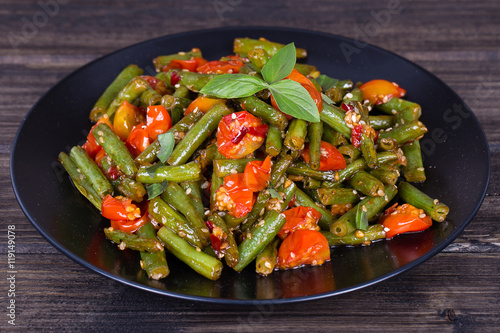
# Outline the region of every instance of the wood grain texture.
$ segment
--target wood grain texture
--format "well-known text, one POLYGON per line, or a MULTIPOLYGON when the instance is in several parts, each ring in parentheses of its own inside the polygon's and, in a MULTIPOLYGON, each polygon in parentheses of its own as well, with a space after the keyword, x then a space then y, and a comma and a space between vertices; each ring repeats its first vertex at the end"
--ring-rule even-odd
POLYGON ((233 1, 225 0, 203 1, 149 1, 140 3, 129 0, 104 3, 100 0, 59 0, 59 6, 43 19, 43 10, 36 0, 3 0, 0 4, 0 92, 0 202, 2 237, 0 245, 0 331, 12 328, 7 322, 5 310, 8 286, 6 279, 6 225, 16 225, 18 270, 16 287, 17 327, 20 331, 73 330, 117 331, 156 330, 189 332, 346 331, 393 332, 495 332, 500 326, 500 235, 498 224, 500 217, 500 111, 495 97, 500 95, 500 4, 497 0, 391 1, 354 0, 350 1, 233 1), (114 282, 84 268, 60 253, 38 234, 23 214, 17 203, 10 183, 9 164, 10 149, 18 127, 33 104, 54 84, 77 68, 103 55, 131 44, 172 33, 212 27, 266 25, 303 28, 342 35, 385 48, 411 60, 435 74, 457 92, 472 109, 482 125, 489 142, 492 159, 492 173, 487 196, 478 214, 460 237, 440 254, 416 268, 376 285, 348 294, 298 304, 241 307, 198 303, 148 293, 114 282), (29 31, 25 23, 38 20, 36 31, 29 31), (14 50, 12 40, 14 34, 22 37, 14 50))

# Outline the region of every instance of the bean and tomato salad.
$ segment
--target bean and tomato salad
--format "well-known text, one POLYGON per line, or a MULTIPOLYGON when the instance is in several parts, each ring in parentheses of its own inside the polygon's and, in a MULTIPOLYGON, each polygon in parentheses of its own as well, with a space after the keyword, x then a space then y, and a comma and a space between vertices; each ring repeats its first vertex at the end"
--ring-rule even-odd
POLYGON ((140 252, 140 265, 152 280, 169 276, 167 253, 178 258, 198 273, 212 280, 218 279, 224 267, 240 271, 253 263, 257 274, 268 275, 274 271, 320 265, 332 260, 330 247, 368 245, 375 241, 405 236, 401 234, 426 230, 432 223, 445 221, 449 210, 446 205, 420 191, 415 184, 426 180, 419 141, 428 130, 419 119, 422 111, 418 104, 403 99, 407 91, 396 83, 379 78, 354 84, 350 79, 336 79, 320 73, 317 68, 302 61, 307 55, 306 50, 261 39, 237 38, 234 42, 234 53, 217 60, 204 59, 199 49, 156 57, 153 62, 158 74, 148 76, 137 65, 129 65, 120 72, 97 101, 89 115, 94 124, 85 143, 58 156, 76 188, 110 221, 104 235, 122 250, 128 249, 140 252))

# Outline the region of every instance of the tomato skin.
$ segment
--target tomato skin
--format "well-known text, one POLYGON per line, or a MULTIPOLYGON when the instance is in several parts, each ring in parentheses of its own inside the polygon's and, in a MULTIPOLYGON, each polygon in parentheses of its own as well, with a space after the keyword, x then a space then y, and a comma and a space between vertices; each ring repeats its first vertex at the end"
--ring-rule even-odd
POLYGON ((133 128, 128 137, 126 141, 126 145, 128 149, 134 157, 138 156, 142 152, 150 145, 149 133, 148 132, 145 125, 142 122, 133 128))
POLYGON ((219 99, 215 99, 209 98, 205 96, 200 96, 193 100, 187 108, 184 114, 185 115, 189 114, 197 108, 202 112, 205 113, 209 111, 214 105, 220 102, 224 103, 226 102, 219 99))
POLYGON ((224 183, 218 190, 216 196, 217 205, 220 210, 228 210, 231 215, 238 218, 244 216, 251 211, 252 208, 255 201, 255 197, 253 192, 247 188, 244 179, 244 173, 238 173, 224 177, 224 183))
POLYGON ((285 224, 278 234, 281 239, 285 239, 289 234, 294 232, 297 230, 306 229, 319 231, 318 222, 322 215, 315 209, 311 207, 299 206, 287 210, 283 212, 286 218, 286 222, 285 224))
POLYGON ((223 117, 218 126, 217 135, 217 139, 218 151, 227 158, 234 159, 242 158, 258 149, 263 143, 268 129, 268 125, 266 125, 258 118, 245 111, 240 111, 223 117))
POLYGON ((197 68, 207 63, 207 60, 204 59, 199 57, 192 57, 191 59, 187 60, 172 59, 169 63, 168 65, 163 68, 163 71, 166 72, 171 69, 179 69, 183 70, 185 69, 191 72, 196 72, 197 68))
POLYGON ((132 200, 125 197, 118 196, 114 197, 108 194, 103 200, 101 206, 101 212, 102 216, 111 220, 135 220, 141 216, 140 210, 136 205, 132 203, 132 200))
POLYGON ((330 250, 326 237, 318 231, 312 230, 301 229, 293 232, 283 240, 278 252, 277 267, 280 269, 289 269, 304 265, 321 265, 326 261, 330 260, 330 250))
POLYGON ((134 220, 110 220, 111 227, 115 228, 113 229, 118 229, 128 233, 132 233, 136 232, 139 228, 150 221, 149 215, 146 210, 146 213, 141 217, 134 220))
MULTIPOLYGON (((339 170, 346 168, 346 162, 342 154, 338 151, 336 147, 325 141, 321 141, 321 145, 320 149, 321 153, 320 162, 320 166, 318 170, 322 171, 339 170)), ((309 163, 310 158, 309 153, 309 147, 307 144, 301 155, 305 162, 309 163)))
POLYGON ((102 116, 97 122, 91 129, 88 135, 87 136, 87 140, 83 146, 82 144, 82 148, 86 150, 87 154, 93 159, 96 155, 102 148, 97 142, 95 138, 92 133, 92 131, 98 124, 102 123, 106 123, 112 130, 114 129, 107 115, 102 116))
POLYGON ((117 169, 115 165, 109 167, 108 169, 104 169, 102 165, 102 159, 106 157, 107 155, 103 148, 96 154, 95 158, 95 162, 103 172, 107 178, 111 180, 115 180, 119 178, 122 173, 117 169))
POLYGON ((239 73, 240 69, 244 64, 241 58, 237 56, 230 56, 226 57, 231 59, 222 61, 218 60, 211 61, 197 67, 196 72, 203 74, 224 74, 239 73))
POLYGON ((119 107, 115 113, 113 124, 113 129, 115 133, 119 136, 122 141, 125 141, 135 125, 144 121, 142 114, 139 108, 131 104, 127 101, 124 101, 119 107))
POLYGON ((369 101, 373 104, 380 104, 388 102, 391 98, 398 97, 402 97, 406 94, 406 90, 400 87, 395 83, 386 80, 376 79, 377 80, 372 80, 361 85, 360 88, 363 92, 364 99, 369 101))
POLYGON ((408 204, 402 204, 404 205, 388 208, 380 221, 388 230, 386 230, 386 238, 392 238, 397 235, 402 233, 422 231, 428 229, 432 224, 431 218, 420 209, 408 204))
POLYGON ((153 106, 147 106, 146 128, 149 138, 151 142, 155 141, 158 135, 164 133, 171 128, 171 122, 172 124, 171 118, 167 110, 161 105, 157 105, 153 106))
POLYGON ((264 161, 252 161, 247 164, 244 171, 244 175, 245 183, 248 189, 254 192, 258 192, 266 188, 271 176, 271 170, 272 164, 270 156, 267 156, 264 161))

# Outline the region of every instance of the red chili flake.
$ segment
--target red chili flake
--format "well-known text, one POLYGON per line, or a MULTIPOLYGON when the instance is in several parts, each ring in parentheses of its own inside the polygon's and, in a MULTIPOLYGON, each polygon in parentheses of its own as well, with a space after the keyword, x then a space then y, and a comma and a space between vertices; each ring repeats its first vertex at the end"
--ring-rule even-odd
POLYGON ((288 207, 288 208, 292 208, 294 205, 296 200, 296 196, 294 193, 294 195, 290 201, 288 207))
POLYGON ((181 78, 179 74, 175 71, 172 71, 171 78, 171 85, 175 86, 180 80, 181 78))
POLYGON ((206 220, 208 221, 205 221, 205 223, 207 227, 208 228, 210 233, 212 233, 214 226, 214 224, 210 221, 206 220))
POLYGON ((244 137, 248 132, 248 128, 244 126, 242 126, 239 133, 230 141, 234 144, 238 144, 244 137))
POLYGON ((211 235, 211 242, 213 250, 218 254, 220 251, 220 250, 222 243, 220 239, 212 234, 211 235))
POLYGON ((351 143, 357 148, 359 148, 361 144, 362 126, 363 125, 358 125, 354 127, 351 132, 351 143))
POLYGON ((268 129, 268 125, 264 124, 256 127, 250 127, 248 130, 248 134, 250 134, 254 136, 263 137, 265 137, 267 133, 268 129))
POLYGON ((354 107, 353 106, 349 104, 341 103, 341 108, 345 111, 347 112, 350 111, 354 110, 354 107))

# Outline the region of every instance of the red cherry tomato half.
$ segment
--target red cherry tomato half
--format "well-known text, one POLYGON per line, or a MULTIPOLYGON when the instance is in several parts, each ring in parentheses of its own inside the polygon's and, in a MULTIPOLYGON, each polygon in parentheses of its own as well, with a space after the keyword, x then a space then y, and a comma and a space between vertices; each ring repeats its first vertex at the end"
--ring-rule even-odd
POLYGON ((197 109, 204 113, 208 112, 214 105, 220 102, 225 104, 225 101, 219 99, 215 99, 209 98, 205 96, 200 96, 191 102, 189 106, 187 108, 184 114, 186 115, 197 109))
POLYGON ((382 223, 386 229, 386 238, 391 238, 401 233, 423 231, 430 227, 432 223, 430 216, 426 215, 424 211, 409 204, 403 204, 403 205, 387 209, 384 215, 381 219, 380 223, 382 223))
POLYGON ((110 220, 111 227, 115 228, 113 229, 118 229, 128 233, 132 233, 136 232, 139 228, 150 221, 150 219, 148 213, 146 212, 143 216, 134 220, 110 220))
POLYGON ((101 206, 101 212, 102 216, 111 220, 128 220, 130 221, 135 220, 141 217, 140 209, 136 205, 132 203, 132 200, 125 197, 120 196, 114 197, 108 194, 103 200, 101 206))
POLYGON ((224 185, 218 189, 216 196, 217 205, 221 208, 229 211, 229 213, 235 217, 241 217, 250 212, 255 201, 254 193, 246 187, 243 173, 238 173, 224 177, 224 185))
POLYGON ((360 86, 360 88, 363 92, 364 99, 368 100, 373 104, 380 104, 388 102, 391 98, 396 97, 402 97, 406 94, 406 90, 400 87, 395 83, 390 81, 377 79, 367 82, 360 86))
POLYGON ((293 232, 285 238, 280 246, 278 253, 277 265, 279 269, 289 269, 304 265, 321 265, 326 261, 330 260, 330 250, 326 237, 318 231, 301 229, 293 232))
POLYGON ((218 60, 211 61, 199 66, 196 70, 198 73, 207 74, 226 74, 239 73, 240 69, 244 64, 240 57, 234 56, 226 57, 232 60, 226 60, 222 61, 218 60))
POLYGON ((125 100, 118 108, 114 115, 113 124, 113 128, 115 133, 119 136, 122 141, 126 140, 132 129, 136 125, 144 121, 144 116, 140 108, 132 104, 125 100))
POLYGON ((157 105, 153 106, 148 106, 147 109, 146 126, 147 124, 146 130, 151 141, 151 142, 155 141, 158 135, 166 132, 171 126, 172 121, 170 116, 167 110, 161 105, 157 105))
POLYGON ((168 65, 163 68, 163 71, 166 72, 171 69, 176 69, 187 70, 191 72, 196 72, 197 68, 207 63, 207 60, 204 59, 199 57, 192 57, 191 59, 187 60, 172 59, 169 63, 168 65))
POLYGON ((252 161, 247 164, 244 171, 244 175, 245 183, 248 189, 254 192, 258 192, 266 188, 271 176, 271 170, 272 164, 270 156, 267 156, 264 161, 252 161))
POLYGON ((142 152, 149 146, 150 142, 149 135, 145 125, 142 122, 133 128, 128 137, 126 141, 126 146, 133 156, 138 156, 142 152))
POLYGON ((87 137, 87 142, 86 140, 85 144, 81 147, 86 150, 87 154, 93 159, 96 155, 102 148, 97 142, 95 138, 92 133, 92 131, 97 125, 101 123, 106 123, 113 131, 113 126, 110 121, 108 116, 104 114, 104 116, 100 118, 97 122, 91 129, 87 137))
POLYGON ((235 159, 242 158, 258 149, 263 143, 268 129, 268 125, 266 125, 258 118, 245 111, 241 111, 223 117, 218 127, 217 138, 218 151, 227 158, 235 159))
POLYGON ((314 230, 320 230, 317 224, 322 215, 315 209, 310 207, 300 206, 293 208, 287 210, 283 212, 286 218, 286 223, 278 234, 281 239, 285 239, 289 234, 297 230, 303 229, 314 230))
MULTIPOLYGON (((322 140, 320 149, 321 153, 319 171, 339 170, 346 168, 346 162, 342 154, 338 151, 336 147, 327 142, 323 141, 322 140)), ((309 153, 309 147, 307 144, 304 150, 303 150, 301 155, 305 162, 309 163, 310 158, 309 153)))

